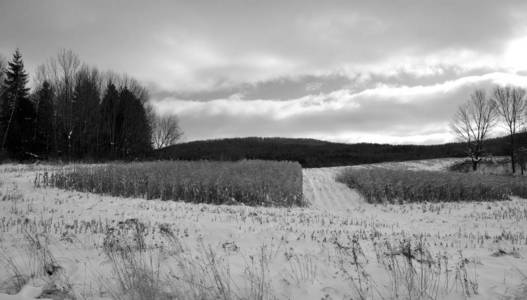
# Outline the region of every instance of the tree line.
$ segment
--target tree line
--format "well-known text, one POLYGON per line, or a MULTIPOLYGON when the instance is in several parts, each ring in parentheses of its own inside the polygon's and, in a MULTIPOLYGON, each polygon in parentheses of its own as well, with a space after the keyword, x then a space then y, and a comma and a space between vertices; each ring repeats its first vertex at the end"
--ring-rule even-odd
POLYGON ((527 93, 525 89, 520 87, 504 86, 495 86, 490 93, 480 89, 474 91, 470 96, 468 101, 459 107, 452 121, 451 126, 455 134, 463 140, 466 146, 466 153, 471 160, 473 170, 476 171, 481 160, 488 154, 485 144, 490 133, 496 126, 501 125, 505 128, 508 134, 508 154, 510 158, 512 174, 516 173, 518 164, 523 175, 527 161, 527 148, 519 146, 517 139, 520 132, 525 132, 526 128, 527 112, 527 93))
MULTIPOLYGON (((310 139, 276 138, 246 137, 248 138, 235 138, 212 140, 196 141, 181 143, 155 151, 155 158, 160 159, 187 160, 220 160, 235 161, 244 159, 282 160, 299 162, 305 168, 340 166, 383 162, 438 158, 443 157, 464 157, 464 144, 456 143, 437 145, 405 145, 371 144, 367 143, 353 144, 336 143, 310 139)), ((489 141, 487 147, 498 154, 501 150, 501 141, 489 141)))
POLYGON ((70 50, 61 49, 57 55, 38 67, 33 79, 34 89, 28 88, 29 76, 25 70, 21 52, 17 49, 8 63, 0 59, 0 125, 1 141, 0 150, 2 156, 19 159, 36 158, 40 159, 53 158, 72 160, 91 159, 95 160, 143 158, 150 155, 152 148, 174 144, 182 135, 176 115, 157 115, 150 104, 147 90, 136 80, 126 75, 119 75, 110 71, 104 72, 81 62, 78 56, 70 50))

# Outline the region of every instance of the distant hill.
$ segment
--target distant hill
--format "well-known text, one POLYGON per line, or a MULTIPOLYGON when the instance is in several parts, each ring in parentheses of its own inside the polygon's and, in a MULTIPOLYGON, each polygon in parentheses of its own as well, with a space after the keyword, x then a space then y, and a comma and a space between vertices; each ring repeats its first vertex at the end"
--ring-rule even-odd
MULTIPOLYGON (((154 158, 159 159, 200 160, 226 160, 255 159, 297 161, 304 167, 321 167, 350 165, 391 161, 399 161, 451 157, 465 157, 465 146, 461 143, 451 143, 436 145, 397 145, 362 143, 354 144, 336 143, 312 139, 272 138, 248 137, 246 138, 236 138, 196 141, 178 144, 154 151, 154 158)), ((486 146, 487 151, 495 155, 507 155, 507 136, 488 140, 486 146)), ((517 134, 516 140, 527 146, 527 133, 517 134)))

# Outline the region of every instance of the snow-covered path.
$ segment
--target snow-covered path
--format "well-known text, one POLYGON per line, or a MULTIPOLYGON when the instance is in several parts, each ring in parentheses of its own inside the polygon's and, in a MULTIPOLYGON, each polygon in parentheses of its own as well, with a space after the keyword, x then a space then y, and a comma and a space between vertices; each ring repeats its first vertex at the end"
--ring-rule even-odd
POLYGON ((336 177, 343 168, 341 167, 336 167, 334 168, 326 168, 304 169, 303 172, 303 188, 304 196, 312 208, 324 210, 345 212, 349 209, 352 209, 365 203, 359 193, 349 188, 344 184, 336 181, 336 177))

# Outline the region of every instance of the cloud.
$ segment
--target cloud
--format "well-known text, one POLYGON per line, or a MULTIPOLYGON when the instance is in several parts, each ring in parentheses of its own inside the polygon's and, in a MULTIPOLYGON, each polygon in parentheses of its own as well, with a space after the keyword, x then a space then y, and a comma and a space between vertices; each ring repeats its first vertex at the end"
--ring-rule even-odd
POLYGON ((346 89, 306 96, 288 101, 270 100, 259 100, 245 101, 238 98, 197 101, 168 98, 154 104, 158 110, 177 114, 180 118, 188 140, 207 138, 246 136, 277 136, 322 138, 326 140, 351 142, 434 143, 450 141, 454 138, 450 133, 449 122, 455 109, 468 98, 470 93, 477 88, 489 89, 496 84, 527 85, 527 76, 496 72, 478 76, 469 76, 437 84, 418 86, 383 86, 356 92, 346 89))
POLYGON ((504 2, 473 0, 452 2, 434 1, 408 1, 403 4, 397 1, 265 1, 259 2, 240 0, 217 3, 205 1, 160 1, 155 5, 148 5, 140 1, 66 1, 52 0, 41 2, 20 0, 0 3, 0 35, 7 51, 20 46, 29 61, 35 64, 54 54, 58 47, 74 48, 88 62, 123 72, 170 91, 200 91, 273 80, 277 78, 344 73, 350 78, 366 72, 389 74, 400 70, 423 75, 439 72, 444 65, 468 69, 499 65, 508 42, 525 36, 527 5, 524 1, 510 1, 504 2))
POLYGON ((32 1, 0 1, 0 52, 7 56, 16 47, 21 47, 28 70, 32 73, 37 65, 56 53, 59 47, 72 48, 89 64, 129 74, 147 85, 157 108, 180 114, 189 139, 254 135, 310 136, 336 140, 408 141, 427 142, 447 139, 447 125, 454 108, 466 98, 472 88, 500 82, 522 84, 521 74, 527 71, 527 23, 527 2, 520 0, 500 2, 492 0, 441 1, 359 1, 278 0, 264 1, 178 1, 160 0, 153 6, 138 0, 93 1, 63 0, 32 1))

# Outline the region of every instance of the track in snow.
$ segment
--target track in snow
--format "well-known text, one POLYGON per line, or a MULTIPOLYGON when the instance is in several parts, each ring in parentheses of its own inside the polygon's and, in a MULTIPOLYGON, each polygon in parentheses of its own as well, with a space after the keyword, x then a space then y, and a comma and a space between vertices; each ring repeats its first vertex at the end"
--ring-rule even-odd
POLYGON ((303 169, 303 191, 305 199, 309 202, 312 208, 334 211, 339 211, 343 212, 349 209, 353 209, 365 203, 359 193, 343 184, 336 181, 336 177, 343 167, 336 167, 332 168, 323 168, 303 169))

